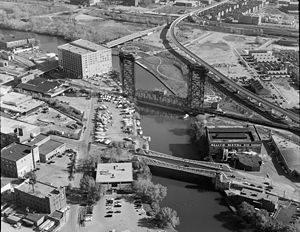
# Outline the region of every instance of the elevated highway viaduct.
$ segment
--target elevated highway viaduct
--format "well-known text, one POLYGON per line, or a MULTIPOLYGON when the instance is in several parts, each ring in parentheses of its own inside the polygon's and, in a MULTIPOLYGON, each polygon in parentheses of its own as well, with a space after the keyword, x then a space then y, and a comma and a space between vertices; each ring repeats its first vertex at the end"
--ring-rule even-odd
POLYGON ((192 60, 197 63, 202 65, 208 69, 210 73, 216 76, 226 83, 231 88, 236 90, 238 92, 250 98, 248 99, 253 99, 265 107, 280 113, 281 114, 286 116, 294 122, 300 124, 300 119, 298 114, 292 112, 282 108, 260 97, 248 90, 237 84, 229 78, 227 77, 219 71, 214 68, 191 51, 189 50, 182 44, 178 41, 175 35, 175 27, 183 20, 189 16, 200 13, 224 3, 228 1, 223 1, 208 7, 185 14, 173 21, 169 29, 172 42, 183 52, 192 60))

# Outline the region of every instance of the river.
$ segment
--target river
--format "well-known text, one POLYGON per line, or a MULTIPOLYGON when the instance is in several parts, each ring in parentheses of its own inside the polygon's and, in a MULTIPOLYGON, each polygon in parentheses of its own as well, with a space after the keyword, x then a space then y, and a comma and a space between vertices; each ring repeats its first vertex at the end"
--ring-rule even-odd
MULTIPOLYGON (((196 185, 186 182, 155 176, 153 176, 153 182, 167 186, 168 192, 166 199, 163 200, 162 205, 171 207, 177 211, 180 218, 180 225, 176 228, 181 232, 218 232, 241 231, 235 221, 231 219, 232 215, 222 200, 222 196, 217 192, 211 190, 207 190, 205 181, 196 185)), ((198 148, 190 143, 189 131, 190 121, 188 120, 185 121, 175 117, 171 118, 163 116, 157 116, 142 114, 142 126, 145 135, 151 136, 150 149, 169 154, 194 159, 198 159, 198 148)), ((57 53, 57 46, 66 43, 63 39, 55 37, 23 32, 8 30, 0 30, 0 38, 1 34, 24 35, 29 35, 37 38, 40 42, 41 49, 50 52, 57 53)), ((152 75, 140 67, 136 65, 136 82, 137 88, 152 89, 163 87, 159 81, 155 79, 152 75)), ((113 57, 114 69, 118 70, 118 57, 113 57)))

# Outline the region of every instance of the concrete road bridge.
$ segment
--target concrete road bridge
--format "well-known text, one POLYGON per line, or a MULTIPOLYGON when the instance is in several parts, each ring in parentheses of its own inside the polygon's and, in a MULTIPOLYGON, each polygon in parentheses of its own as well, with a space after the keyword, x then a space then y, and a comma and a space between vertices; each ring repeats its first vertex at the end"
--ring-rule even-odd
POLYGON ((110 42, 106 43, 105 45, 110 48, 120 45, 132 40, 143 37, 144 36, 150 35, 150 34, 163 28, 167 25, 165 24, 160 26, 159 26, 149 29, 143 31, 139 31, 135 33, 125 36, 110 42))

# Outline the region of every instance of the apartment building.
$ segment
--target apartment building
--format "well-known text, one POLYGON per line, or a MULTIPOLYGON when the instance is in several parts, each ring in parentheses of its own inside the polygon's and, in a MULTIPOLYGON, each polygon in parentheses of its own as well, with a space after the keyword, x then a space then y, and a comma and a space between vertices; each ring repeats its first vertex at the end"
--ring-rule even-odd
POLYGON ((108 72, 112 70, 112 56, 111 49, 101 45, 96 44, 86 40, 81 39, 59 46, 58 49, 59 67, 67 73, 74 78, 87 78, 91 77, 95 75, 100 75, 108 72))

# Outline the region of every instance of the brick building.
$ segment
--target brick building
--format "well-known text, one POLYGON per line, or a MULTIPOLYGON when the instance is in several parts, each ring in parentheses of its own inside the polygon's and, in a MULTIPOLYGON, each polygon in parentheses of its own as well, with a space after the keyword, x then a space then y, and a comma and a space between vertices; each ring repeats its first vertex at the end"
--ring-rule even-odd
POLYGON ((59 210, 66 207, 66 196, 64 187, 60 186, 61 187, 56 187, 49 184, 38 181, 33 186, 29 183, 28 179, 14 189, 16 201, 17 205, 24 207, 28 207, 37 211, 37 213, 45 213, 50 214, 57 210, 59 210))
POLYGON ((249 151, 253 151, 259 153, 261 152, 262 142, 258 133, 254 125, 252 126, 242 127, 206 127, 206 131, 207 139, 209 147, 209 155, 218 155, 223 154, 223 150, 227 148, 230 152, 234 150, 238 152, 249 151))
POLYGON ((9 177, 22 177, 27 173, 35 168, 35 164, 40 161, 39 160, 39 151, 37 147, 18 143, 13 143, 6 147, 1 150, 1 174, 5 175, 9 177))

